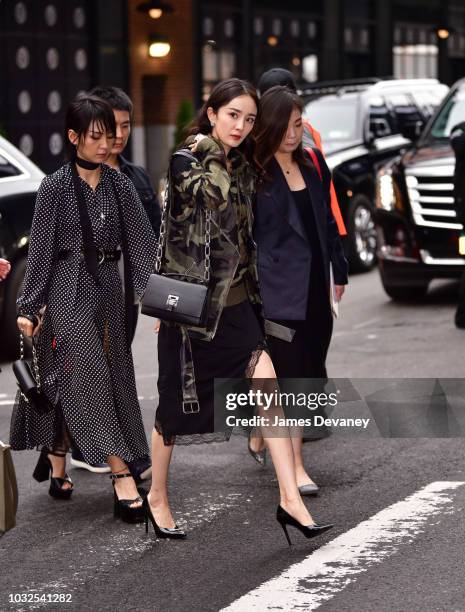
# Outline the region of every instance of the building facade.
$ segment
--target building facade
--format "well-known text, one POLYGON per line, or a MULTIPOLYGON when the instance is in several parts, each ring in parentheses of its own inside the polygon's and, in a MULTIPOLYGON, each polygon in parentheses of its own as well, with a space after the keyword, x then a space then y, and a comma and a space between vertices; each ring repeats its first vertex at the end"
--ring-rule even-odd
POLYGON ((163 176, 174 139, 176 120, 182 106, 189 102, 197 108, 217 81, 236 75, 256 82, 263 71, 274 66, 286 67, 294 73, 297 82, 378 76, 413 77, 436 77, 449 84, 465 74, 465 2, 458 0, 300 0, 168 0, 162 2, 135 0, 0 0, 0 75, 0 130, 46 171, 52 171, 62 163, 63 145, 63 122, 66 105, 75 94, 96 84, 114 84, 127 89, 134 101, 134 120, 131 157, 148 168, 155 182, 163 176))

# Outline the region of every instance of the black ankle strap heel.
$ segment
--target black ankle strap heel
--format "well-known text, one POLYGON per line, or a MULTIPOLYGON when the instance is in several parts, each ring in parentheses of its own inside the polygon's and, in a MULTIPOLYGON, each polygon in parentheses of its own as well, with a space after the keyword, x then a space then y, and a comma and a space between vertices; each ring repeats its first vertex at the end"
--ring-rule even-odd
POLYGON ((61 499, 65 500, 70 499, 74 488, 62 488, 65 483, 73 484, 71 479, 66 472, 64 478, 52 476, 53 470, 51 462, 48 455, 59 457, 66 457, 66 452, 60 449, 52 450, 42 447, 38 461, 33 473, 33 478, 38 482, 44 482, 50 478, 49 494, 56 499, 61 499))
POLYGON ((119 478, 132 478, 131 473, 118 474, 120 473, 113 473, 109 476, 112 481, 114 489, 114 506, 113 513, 115 518, 121 518, 124 522, 131 523, 141 523, 144 519, 144 509, 142 505, 142 497, 139 496, 134 499, 119 499, 116 492, 115 483, 119 478), (141 505, 137 506, 133 506, 132 504, 140 502, 141 505))

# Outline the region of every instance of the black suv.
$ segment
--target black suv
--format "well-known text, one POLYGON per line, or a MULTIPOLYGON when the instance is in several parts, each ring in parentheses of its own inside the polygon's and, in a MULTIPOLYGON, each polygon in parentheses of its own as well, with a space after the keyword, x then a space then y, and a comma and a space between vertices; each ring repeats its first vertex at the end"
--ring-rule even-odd
POLYGON ((345 244, 351 272, 370 270, 376 262, 377 240, 374 219, 374 210, 376 174, 379 167, 396 156, 416 138, 448 91, 448 87, 433 79, 389 80, 370 79, 321 83, 301 88, 305 102, 304 116, 320 132, 327 163, 333 174, 333 179, 348 234, 345 244))
POLYGON ((6 140, 0 136, 0 256, 9 260, 12 265, 12 270, 5 281, 0 282, 0 333, 1 339, 0 348, 2 357, 8 357, 16 354, 19 346, 16 325, 16 300, 19 293, 24 276, 29 236, 37 190, 44 175, 28 158, 6 140))
POLYGON ((379 236, 379 270, 385 291, 392 298, 398 300, 419 299, 425 295, 430 281, 435 278, 456 278, 464 271, 465 259, 458 254, 458 239, 462 226, 457 220, 454 208, 453 181, 455 158, 449 143, 449 138, 452 128, 465 120, 465 78, 456 83, 421 135, 418 141, 412 149, 380 170, 377 180, 377 206, 376 219, 379 236))

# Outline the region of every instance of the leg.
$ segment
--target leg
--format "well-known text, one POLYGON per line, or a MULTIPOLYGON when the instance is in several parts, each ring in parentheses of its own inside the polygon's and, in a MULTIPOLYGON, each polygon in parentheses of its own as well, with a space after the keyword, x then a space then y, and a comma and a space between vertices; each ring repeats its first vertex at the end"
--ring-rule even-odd
POLYGON ((162 435, 154 428, 152 434, 152 484, 147 498, 154 518, 159 526, 166 528, 175 528, 175 522, 172 516, 169 504, 167 486, 169 468, 174 445, 165 445, 162 435))
MULTIPOLYGON (((276 437, 272 437, 272 431, 269 436, 264 436, 265 442, 269 450, 275 469, 279 485, 280 495, 280 504, 286 511, 303 525, 309 525, 314 523, 312 518, 301 498, 297 485, 293 449, 290 436, 276 437)), ((266 352, 262 352, 253 374, 253 379, 270 379, 276 382, 276 377, 273 365, 269 356, 266 352)))
POLYGON ((294 429, 291 439, 293 449, 293 453, 295 466, 296 480, 298 487, 308 484, 312 484, 313 481, 306 471, 306 470, 303 464, 302 449, 303 441, 302 437, 302 433, 298 434, 294 429))
MULTIPOLYGON (((55 440, 52 448, 52 452, 56 452, 58 455, 49 454, 47 455, 52 467, 52 477, 57 478, 65 478, 66 474, 66 455, 70 447, 70 436, 62 415, 59 422, 58 431, 55 436, 55 440)), ((61 487, 63 489, 72 489, 74 485, 70 482, 64 482, 61 487)))
MULTIPOLYGON (((120 478, 114 481, 114 488, 119 499, 135 500, 139 495, 136 484, 133 478, 120 478)), ((129 473, 129 469, 126 463, 121 458, 111 454, 107 459, 107 462, 113 474, 122 474, 129 473)), ((135 501, 130 507, 140 507, 143 503, 139 501, 135 501)))

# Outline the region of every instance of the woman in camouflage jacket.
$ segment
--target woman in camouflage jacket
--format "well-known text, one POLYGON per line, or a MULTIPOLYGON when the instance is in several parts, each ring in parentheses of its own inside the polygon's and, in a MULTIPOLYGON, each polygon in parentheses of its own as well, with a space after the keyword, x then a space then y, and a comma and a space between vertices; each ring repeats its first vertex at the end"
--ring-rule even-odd
MULTIPOLYGON (((267 379, 271 389, 275 389, 275 373, 269 356, 265 349, 254 244, 252 238, 252 199, 254 195, 255 172, 250 163, 250 142, 246 139, 252 130, 258 107, 256 92, 250 84, 238 79, 230 79, 217 85, 200 112, 198 122, 185 144, 190 149, 182 149, 173 155, 170 165, 171 198, 166 230, 167 234, 163 272, 203 276, 205 268, 205 228, 206 210, 211 212, 210 301, 206 327, 198 328, 161 323, 158 342, 159 376, 158 384, 159 402, 152 438, 152 487, 145 503, 146 521, 150 519, 159 537, 184 538, 186 534, 175 525, 169 505, 167 493, 167 475, 174 443, 192 443, 224 440, 229 434, 215 428, 214 379, 255 379, 251 387, 260 388, 259 379, 267 379)), ((313 521, 300 497, 295 479, 290 438, 286 435, 267 440, 280 485, 281 506, 302 525, 313 525, 313 521)))

